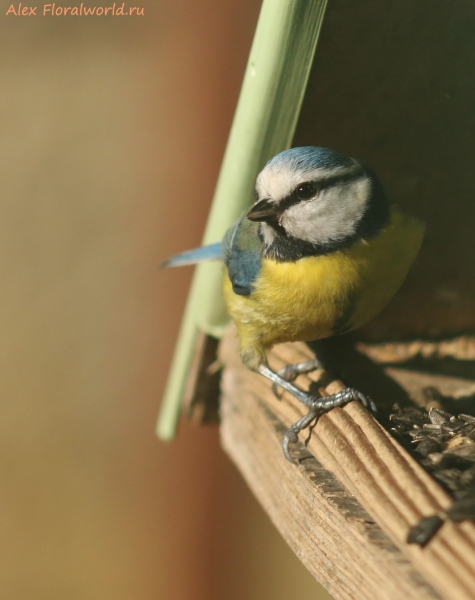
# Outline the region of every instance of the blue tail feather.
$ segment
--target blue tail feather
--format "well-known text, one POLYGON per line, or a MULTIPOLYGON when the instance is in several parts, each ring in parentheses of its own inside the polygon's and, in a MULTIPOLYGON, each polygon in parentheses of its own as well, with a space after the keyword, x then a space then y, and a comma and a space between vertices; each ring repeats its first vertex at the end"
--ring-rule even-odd
POLYGON ((170 268, 196 264, 205 261, 222 260, 222 246, 221 241, 217 243, 187 251, 170 258, 162 263, 161 268, 170 268))

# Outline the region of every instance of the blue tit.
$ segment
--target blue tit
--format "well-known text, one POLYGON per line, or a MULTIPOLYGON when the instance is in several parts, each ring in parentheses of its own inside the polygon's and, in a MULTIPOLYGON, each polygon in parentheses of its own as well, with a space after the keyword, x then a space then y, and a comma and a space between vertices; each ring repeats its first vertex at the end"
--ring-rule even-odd
POLYGON ((244 364, 289 392, 309 408, 309 413, 287 431, 283 441, 284 454, 293 462, 288 445, 297 441, 298 433, 325 411, 353 400, 372 405, 359 391, 349 388, 337 394, 321 398, 305 393, 290 382, 296 373, 315 368, 315 364, 299 365, 276 374, 268 365, 266 353, 273 345, 285 342, 316 340, 347 332, 361 326, 381 311, 402 284, 421 247, 425 226, 388 197, 374 172, 359 161, 333 150, 320 147, 299 147, 283 151, 268 162, 258 176, 255 189, 255 204, 225 235, 221 243, 184 253, 166 262, 163 266, 176 266, 221 258, 225 264, 224 297, 229 313, 236 325, 240 344, 240 355, 244 364))

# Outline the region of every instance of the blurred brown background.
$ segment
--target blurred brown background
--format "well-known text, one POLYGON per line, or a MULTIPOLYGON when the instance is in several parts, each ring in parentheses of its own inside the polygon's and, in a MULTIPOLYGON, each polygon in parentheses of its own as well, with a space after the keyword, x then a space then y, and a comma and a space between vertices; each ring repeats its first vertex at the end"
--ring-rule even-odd
MULTIPOLYGON (((166 257, 200 242, 260 6, 260 0, 148 0, 136 5, 145 9, 144 17, 6 17, 7 1, 0 16, 1 73, 0 332, 0 535, 0 596, 6 600, 215 600, 318 598, 321 590, 289 551, 219 447, 216 428, 194 429, 183 423, 176 441, 168 446, 155 439, 154 426, 191 275, 190 269, 161 273, 156 266, 166 257)), ((450 333, 475 327, 474 192, 471 149, 475 138, 473 66, 475 6, 465 0, 436 5, 428 0, 389 2, 330 0, 295 143, 328 145, 371 163, 393 195, 423 216, 429 226, 424 249, 403 290, 366 332, 379 337, 450 333)))
POLYGON ((0 597, 7 600, 179 600, 317 598, 318 586, 280 538, 219 446, 217 428, 194 429, 183 424, 176 442, 166 446, 154 437, 156 416, 192 271, 161 273, 157 267, 166 256, 200 242, 260 6, 260 0, 163 0, 129 4, 145 8, 144 17, 6 17, 10 2, 1 3, 1 92, 0 313, 0 538, 0 597))

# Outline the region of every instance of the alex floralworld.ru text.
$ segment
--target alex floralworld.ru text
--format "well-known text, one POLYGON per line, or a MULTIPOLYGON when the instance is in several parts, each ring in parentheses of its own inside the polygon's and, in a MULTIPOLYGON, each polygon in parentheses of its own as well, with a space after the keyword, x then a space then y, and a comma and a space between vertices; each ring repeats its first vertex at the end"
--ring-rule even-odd
POLYGON ((39 14, 45 16, 64 16, 68 15, 75 16, 104 16, 108 15, 113 16, 129 16, 133 15, 144 16, 144 8, 132 7, 125 9, 125 3, 120 4, 114 3, 110 6, 105 7, 101 6, 87 7, 82 3, 78 6, 56 6, 56 3, 42 5, 42 12, 37 12, 38 6, 22 6, 22 2, 17 5, 11 4, 5 15, 16 16, 36 16, 39 14))

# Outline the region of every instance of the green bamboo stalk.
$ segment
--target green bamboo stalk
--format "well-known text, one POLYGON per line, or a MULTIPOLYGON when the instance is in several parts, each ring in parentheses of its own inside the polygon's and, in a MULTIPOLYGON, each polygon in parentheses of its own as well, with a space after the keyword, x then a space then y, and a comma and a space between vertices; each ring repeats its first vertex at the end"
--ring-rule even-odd
MULTIPOLYGON (((268 160, 281 151, 290 147, 298 118, 326 6, 328 0, 264 0, 261 10, 237 106, 203 240, 204 245, 221 240, 225 232, 252 202, 256 176, 268 160)), ((191 362, 198 332, 200 330, 219 338, 228 320, 222 296, 222 264, 208 262, 197 267, 192 283, 157 426, 157 434, 163 441, 174 438, 187 373, 191 362)))

